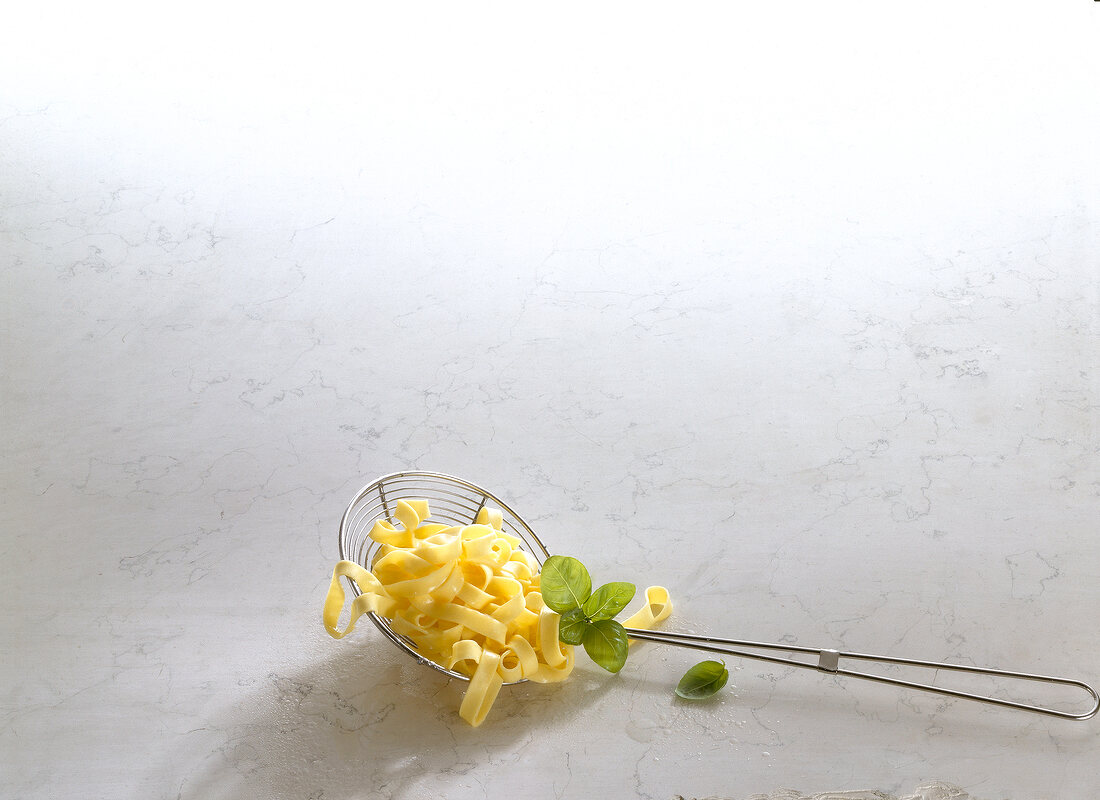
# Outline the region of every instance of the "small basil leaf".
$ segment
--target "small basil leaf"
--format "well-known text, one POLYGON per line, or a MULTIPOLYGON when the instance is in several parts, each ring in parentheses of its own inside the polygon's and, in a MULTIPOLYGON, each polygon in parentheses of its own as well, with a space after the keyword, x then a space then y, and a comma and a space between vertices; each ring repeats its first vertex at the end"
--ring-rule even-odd
POLYGON ((580 607, 590 596, 592 585, 591 578, 587 570, 579 560, 568 556, 550 556, 543 565, 540 578, 540 589, 544 603, 554 611, 561 614, 580 607))
POLYGON ((613 582, 601 586, 583 603, 583 609, 586 616, 593 621, 614 618, 632 599, 637 589, 633 584, 626 582, 613 582))
POLYGON ((723 662, 708 660, 699 663, 689 669, 680 680, 675 692, 681 698, 693 700, 703 699, 712 696, 726 685, 729 675, 728 671, 723 662))
POLYGON ((582 609, 578 608, 566 612, 562 615, 559 624, 559 640, 564 643, 572 645, 581 645, 585 631, 589 623, 582 609))
POLYGON ((595 663, 612 673, 616 673, 624 666, 628 652, 628 637, 622 625, 615 620, 600 620, 586 626, 583 637, 583 645, 586 652, 595 663))

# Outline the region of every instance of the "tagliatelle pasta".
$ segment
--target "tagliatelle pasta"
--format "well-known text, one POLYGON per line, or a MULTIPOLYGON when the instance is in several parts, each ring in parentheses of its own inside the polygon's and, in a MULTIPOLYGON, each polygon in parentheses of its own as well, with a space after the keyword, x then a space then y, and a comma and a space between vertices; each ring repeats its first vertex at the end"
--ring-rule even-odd
MULTIPOLYGON (((338 640, 352 631, 360 616, 372 611, 387 619, 394 632, 409 639, 420 654, 471 679, 458 712, 472 727, 482 724, 504 683, 525 679, 542 683, 562 682, 574 667, 574 648, 558 641, 560 615, 544 605, 539 588, 538 562, 520 547, 521 540, 503 531, 501 511, 483 507, 472 525, 454 526, 425 522, 431 513, 426 500, 399 500, 394 515, 400 526, 384 519, 375 523, 369 536, 381 545, 369 570, 351 561, 340 561, 335 567, 323 610, 323 622, 328 633, 338 640), (345 630, 337 630, 346 597, 341 579, 346 577, 355 583, 362 593, 352 601, 345 630)), ((667 617, 672 610, 668 591, 662 587, 649 587, 645 605, 623 623, 627 627, 648 628, 667 617)))

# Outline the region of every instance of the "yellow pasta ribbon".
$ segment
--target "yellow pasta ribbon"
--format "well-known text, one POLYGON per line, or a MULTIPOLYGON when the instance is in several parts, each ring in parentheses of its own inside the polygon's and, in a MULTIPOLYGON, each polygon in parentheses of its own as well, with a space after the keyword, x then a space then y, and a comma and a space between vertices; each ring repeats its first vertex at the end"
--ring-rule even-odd
POLYGON ((371 538, 383 544, 388 544, 398 547, 411 547, 414 538, 413 533, 423 519, 427 518, 429 514, 428 502, 424 500, 398 500, 395 517, 402 523, 403 528, 399 531, 390 521, 382 520, 376 522, 370 534, 371 538))
POLYGON ((503 683, 499 670, 500 654, 483 650, 476 670, 471 678, 469 687, 460 706, 460 716, 475 727, 481 724, 491 708, 503 683))
POLYGON ((538 645, 543 655, 543 660, 549 667, 556 667, 565 662, 567 655, 566 651, 571 650, 569 645, 562 646, 559 640, 559 628, 560 616, 544 605, 540 613, 537 637, 538 645))
POLYGON ((645 593, 645 605, 621 623, 627 628, 633 628, 641 630, 650 628, 667 618, 671 614, 672 606, 668 590, 660 586, 650 586, 645 593))
POLYGON ((384 616, 392 614, 398 603, 390 597, 380 582, 368 571, 356 563, 349 561, 340 561, 335 567, 323 611, 323 621, 326 629, 331 636, 338 639, 350 633, 361 615, 372 611, 384 616), (337 630, 338 620, 345 601, 345 593, 339 578, 348 577, 358 585, 361 593, 351 604, 349 621, 343 633, 337 630))
POLYGON ((534 675, 539 667, 538 655, 534 648, 528 640, 522 636, 513 636, 508 643, 506 652, 502 655, 500 668, 501 676, 505 681, 514 682, 534 675))
POLYGON ((485 525, 500 531, 502 530, 502 525, 503 515, 501 510, 487 507, 483 507, 479 511, 474 522, 479 525, 485 525))

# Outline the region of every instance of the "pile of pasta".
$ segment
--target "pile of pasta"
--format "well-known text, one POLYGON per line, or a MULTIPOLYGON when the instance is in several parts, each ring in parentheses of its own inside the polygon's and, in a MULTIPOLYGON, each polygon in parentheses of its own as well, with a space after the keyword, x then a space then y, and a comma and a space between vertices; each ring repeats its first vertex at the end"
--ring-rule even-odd
MULTIPOLYGON (((558 641, 560 615, 545 606, 539 591, 539 562, 520 547, 521 540, 503 531, 501 511, 482 507, 473 525, 455 526, 428 522, 430 511, 427 500, 399 500, 395 511, 396 523, 379 519, 369 534, 380 546, 369 570, 346 559, 335 566, 322 617, 327 632, 337 640, 351 632, 360 616, 371 611, 387 619, 393 631, 407 639, 420 655, 471 679, 458 713, 471 726, 483 723, 503 684, 524 679, 542 683, 563 681, 574 667, 574 648, 558 641), (342 633, 337 626, 345 601, 342 577, 352 580, 362 593, 351 602, 348 623, 342 633)), ((627 627, 648 628, 667 617, 671 610, 668 593, 662 586, 648 588, 644 607, 622 623, 627 627)))

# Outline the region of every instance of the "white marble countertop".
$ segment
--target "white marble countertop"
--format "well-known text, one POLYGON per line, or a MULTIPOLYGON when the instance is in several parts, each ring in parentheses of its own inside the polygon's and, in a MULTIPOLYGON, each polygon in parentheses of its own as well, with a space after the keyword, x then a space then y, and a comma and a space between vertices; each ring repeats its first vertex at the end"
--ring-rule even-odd
POLYGON ((581 556, 598 578, 668 585, 676 607, 668 628, 1100 679, 1097 429, 1100 237, 1094 4, 905 7, 840 2, 734 13, 556 6, 534 20, 506 6, 287 16, 189 8, 173 21, 103 7, 17 13, 4 34, 0 104, 0 277, 3 443, 0 795, 15 798, 313 798, 546 797, 790 797, 842 790, 996 799, 1083 798, 1100 783, 1100 719, 1077 723, 734 658, 726 691, 694 706, 671 693, 694 654, 644 644, 616 677, 584 661, 564 685, 506 688, 485 725, 473 730, 456 717, 461 685, 413 663, 367 626, 335 642, 319 622, 343 508, 374 476, 408 467, 456 473, 508 497, 555 551, 581 556), (916 788, 939 780, 961 792, 916 788))

